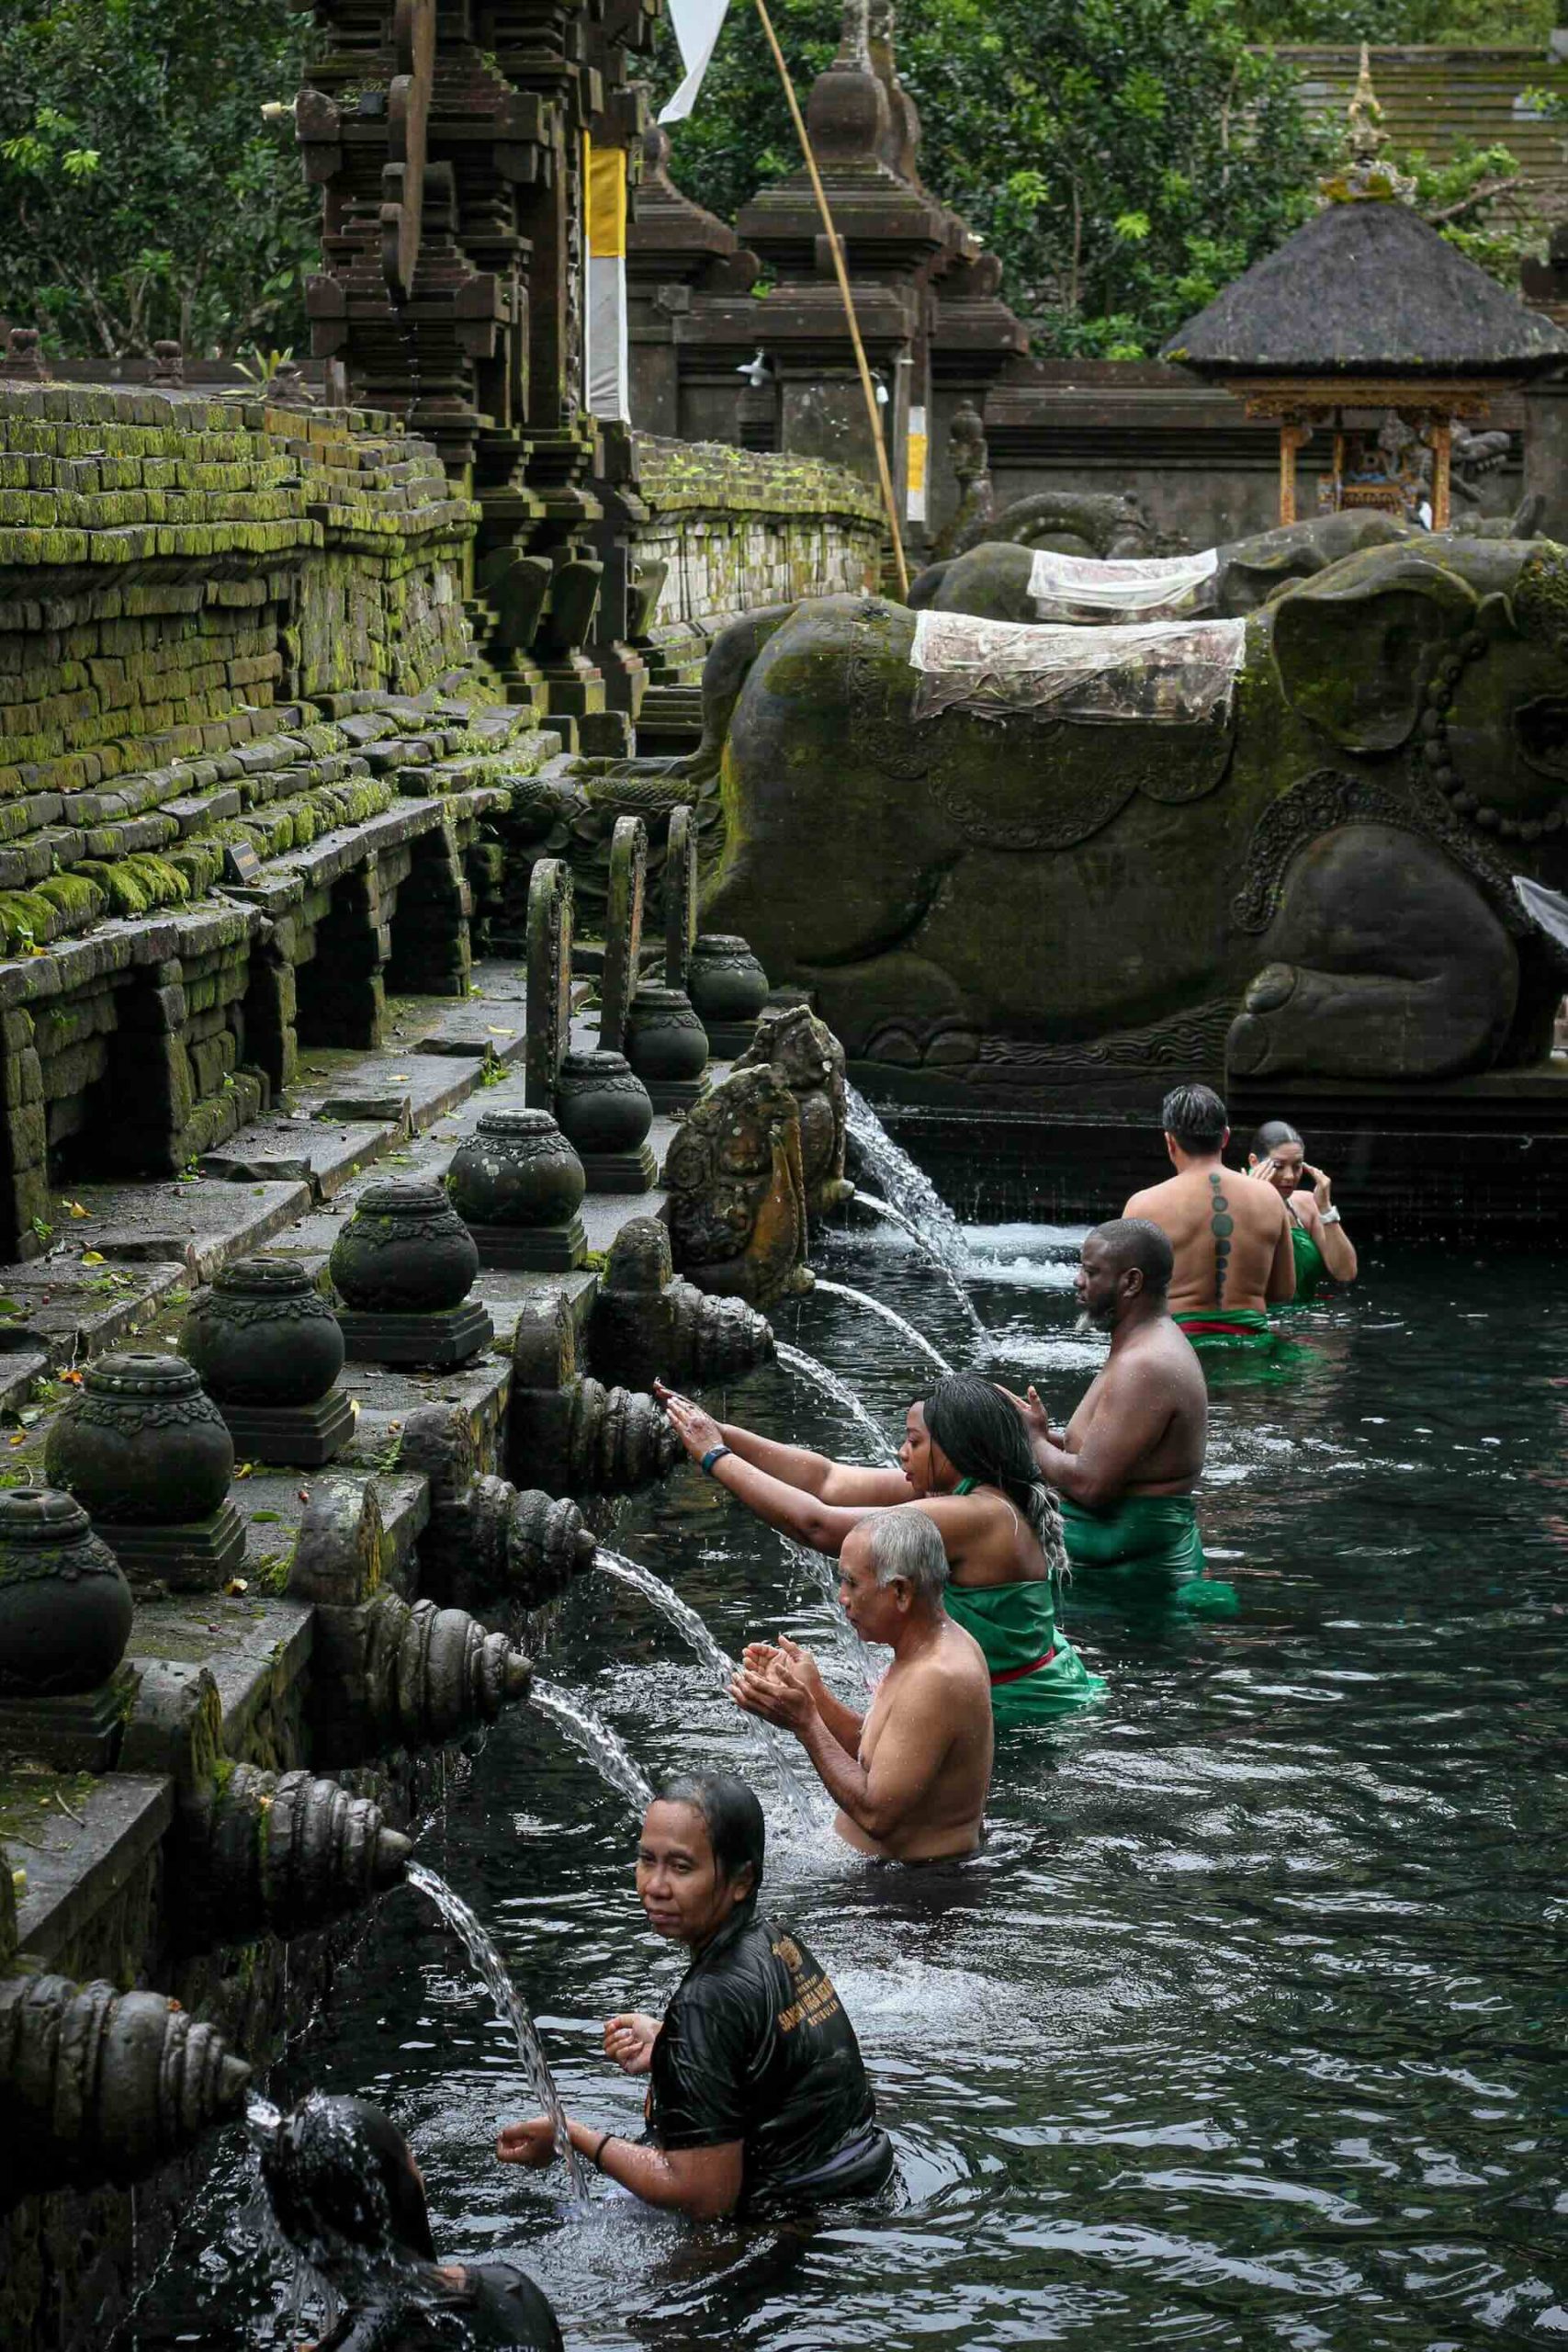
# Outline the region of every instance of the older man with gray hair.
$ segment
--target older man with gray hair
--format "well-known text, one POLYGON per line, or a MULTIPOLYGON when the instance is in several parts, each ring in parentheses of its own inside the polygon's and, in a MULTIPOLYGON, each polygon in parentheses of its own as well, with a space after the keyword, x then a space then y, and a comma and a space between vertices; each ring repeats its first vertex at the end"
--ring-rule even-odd
POLYGON ((844 1840, 865 1853, 910 1863, 966 1855, 978 1849, 992 1765, 993 1736, 989 1672, 978 1643, 948 1617, 943 1600, 949 1571, 941 1533, 931 1517, 908 1505, 872 1511, 845 1536, 840 1557, 839 1600, 863 1639, 892 1646, 893 1659, 863 1718, 828 1690, 813 1655, 782 1634, 776 1645, 750 1645, 731 1688, 738 1705, 791 1731, 799 1738, 839 1810, 834 1827, 844 1840))

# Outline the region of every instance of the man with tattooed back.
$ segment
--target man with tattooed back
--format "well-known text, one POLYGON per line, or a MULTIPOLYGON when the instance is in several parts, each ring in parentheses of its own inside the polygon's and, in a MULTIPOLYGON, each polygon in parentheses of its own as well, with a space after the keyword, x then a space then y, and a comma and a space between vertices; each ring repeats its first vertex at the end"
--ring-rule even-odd
POLYGON ((1219 1349, 1263 1351, 1274 1345, 1266 1308, 1292 1299, 1296 1283, 1290 1216, 1275 1189, 1257 1184, 1224 1164, 1222 1154, 1230 1138, 1224 1104, 1211 1088, 1196 1084, 1176 1088, 1165 1100, 1161 1117, 1167 1153, 1177 1173, 1127 1201, 1123 1216, 1149 1220, 1167 1233, 1176 1261, 1169 1290, 1169 1309, 1175 1320, 1201 1353, 1219 1349))

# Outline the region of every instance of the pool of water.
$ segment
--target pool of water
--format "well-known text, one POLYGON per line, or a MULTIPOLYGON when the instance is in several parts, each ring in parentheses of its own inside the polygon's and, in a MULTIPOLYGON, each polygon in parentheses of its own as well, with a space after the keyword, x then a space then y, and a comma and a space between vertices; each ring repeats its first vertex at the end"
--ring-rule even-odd
MULTIPOLYGON (((856 2026, 901 2163, 897 2201, 790 2227, 689 2226, 603 2197, 570 2210, 559 2178, 498 2168, 490 2151, 497 2123, 528 2109, 513 2046, 426 1905, 405 1890, 383 1903, 321 2017, 273 2072, 267 2092, 282 2104, 311 2086, 372 2095, 399 2119, 423 2165, 443 2255, 513 2254, 550 2292, 570 2346, 910 2351, 977 2346, 1450 2347, 1559 2341, 1568 2331, 1562 2158, 1564 1685, 1568 1676, 1568 1507, 1562 1275, 1549 1264, 1386 1255, 1347 1298, 1296 1318, 1312 1351, 1292 1379, 1228 1387, 1216 1399, 1202 1518, 1210 1555, 1240 1598, 1235 1618, 1157 1624, 1065 1606, 1065 1624, 1111 1685, 1108 1702, 1062 1731, 1011 1733, 999 1744, 988 1848, 971 1866, 918 1875, 869 1867, 798 1828, 775 1841, 768 1897, 829 1965, 856 2026)), ((631 1890, 632 1822, 546 1724, 519 1713, 497 1727, 421 1848, 489 1923, 535 2010, 568 2108, 604 2128, 637 2129, 641 2095, 602 2057, 600 2022, 613 2008, 661 2006, 680 1962, 644 1926, 631 1890)), ((649 1774, 697 1760, 750 1770, 758 1752, 723 1693, 633 1589, 591 1576, 561 1608, 547 1671, 601 1707, 649 1774)), ((817 1582, 716 1487, 687 1469, 624 1511, 615 1544, 674 1584, 729 1650, 782 1624, 811 1637, 847 1691, 854 1668, 817 1582)), ((289 2266, 261 2230, 249 2160, 234 2133, 124 2346, 292 2344, 289 2266)), ((1068 1233, 1022 1226, 972 1229, 973 1288, 1003 1375, 1032 1379, 1064 1419, 1100 1354, 1073 1326, 1068 1233)), ((780 1331, 847 1375, 891 1429, 919 1382, 888 1328, 836 1298, 785 1310, 780 1331)), ((960 1309, 897 1234, 829 1234, 818 1260, 834 1279, 875 1289, 963 1363, 976 1360, 960 1309)), ((768 1368, 728 1392, 733 1417, 863 1460, 865 1447, 796 1376, 768 1368)))

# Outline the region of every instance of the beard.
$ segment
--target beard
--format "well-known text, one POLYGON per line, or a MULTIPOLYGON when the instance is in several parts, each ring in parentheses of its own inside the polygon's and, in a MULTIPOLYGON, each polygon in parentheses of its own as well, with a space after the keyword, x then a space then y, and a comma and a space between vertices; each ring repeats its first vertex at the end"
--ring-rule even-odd
POLYGON ((1104 1334, 1113 1327, 1115 1319, 1113 1308, 1097 1315, 1086 1306, 1079 1309, 1074 1327, 1075 1335, 1081 1337, 1104 1334))

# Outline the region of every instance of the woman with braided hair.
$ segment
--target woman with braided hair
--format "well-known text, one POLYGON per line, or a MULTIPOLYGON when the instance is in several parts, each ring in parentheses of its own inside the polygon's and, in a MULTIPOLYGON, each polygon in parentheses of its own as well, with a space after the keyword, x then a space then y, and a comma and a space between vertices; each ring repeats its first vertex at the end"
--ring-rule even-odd
POLYGON ((978 1374, 952 1374, 908 1408, 898 1468, 864 1468, 772 1441, 738 1426, 718 1423, 690 1400, 656 1385, 656 1390, 691 1457, 759 1518, 799 1541, 836 1558, 848 1533, 873 1511, 908 1503, 935 1521, 948 1561, 947 1613, 980 1643, 991 1676, 994 1719, 998 1725, 1042 1720, 1095 1700, 1104 1689, 1055 1625, 1055 1589, 1066 1566, 1056 1498, 1041 1481, 1023 1426, 1010 1403, 978 1374))

